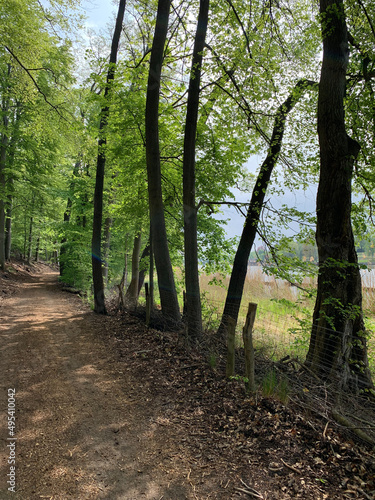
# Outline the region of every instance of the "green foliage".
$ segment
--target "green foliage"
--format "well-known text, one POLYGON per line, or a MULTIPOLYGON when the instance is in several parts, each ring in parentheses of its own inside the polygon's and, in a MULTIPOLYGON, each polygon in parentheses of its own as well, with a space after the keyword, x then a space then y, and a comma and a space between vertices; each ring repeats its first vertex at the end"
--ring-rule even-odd
POLYGON ((209 364, 212 369, 216 369, 217 365, 217 354, 213 352, 212 351, 209 355, 208 360, 209 364))
POLYGON ((280 400, 284 404, 286 404, 288 400, 290 391, 288 382, 287 378, 283 376, 279 377, 277 376, 277 372, 273 369, 266 373, 262 380, 262 391, 264 396, 270 397, 275 397, 280 400))
POLYGON ((220 311, 218 306, 214 304, 209 300, 207 291, 203 291, 201 294, 202 321, 202 322, 206 331, 213 331, 217 329, 220 323, 220 311))

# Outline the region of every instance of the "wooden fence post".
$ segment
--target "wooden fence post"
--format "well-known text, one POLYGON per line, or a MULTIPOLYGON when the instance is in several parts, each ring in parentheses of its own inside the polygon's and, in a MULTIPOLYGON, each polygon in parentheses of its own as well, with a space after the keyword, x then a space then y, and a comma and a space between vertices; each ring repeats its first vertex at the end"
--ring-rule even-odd
POLYGON ((248 380, 246 384, 247 392, 255 392, 254 360, 254 354, 253 341, 252 337, 253 327, 256 315, 257 305, 256 303, 249 303, 247 316, 245 324, 243 330, 243 339, 245 355, 245 375, 248 380))
POLYGON ((228 317, 227 346, 227 354, 226 377, 228 378, 234 376, 235 372, 235 339, 236 321, 232 318, 228 317))

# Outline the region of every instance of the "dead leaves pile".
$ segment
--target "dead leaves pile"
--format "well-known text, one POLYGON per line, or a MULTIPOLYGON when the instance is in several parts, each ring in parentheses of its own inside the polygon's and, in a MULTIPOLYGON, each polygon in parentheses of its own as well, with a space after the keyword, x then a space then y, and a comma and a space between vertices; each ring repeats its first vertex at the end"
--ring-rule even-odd
POLYGON ((180 446, 178 452, 191 465, 188 475, 198 498, 216 498, 312 499, 375 498, 375 451, 340 434, 340 428, 333 422, 320 419, 308 412, 304 414, 301 408, 290 403, 286 406, 276 399, 263 397, 260 392, 249 398, 245 397, 243 383, 225 380, 219 367, 215 370, 210 367, 206 356, 197 350, 187 350, 178 334, 147 329, 139 319, 126 313, 112 318, 114 327, 112 333, 115 338, 118 352, 126 365, 127 370, 135 380, 141 380, 144 394, 152 397, 162 410, 159 423, 171 435, 180 436, 180 446))

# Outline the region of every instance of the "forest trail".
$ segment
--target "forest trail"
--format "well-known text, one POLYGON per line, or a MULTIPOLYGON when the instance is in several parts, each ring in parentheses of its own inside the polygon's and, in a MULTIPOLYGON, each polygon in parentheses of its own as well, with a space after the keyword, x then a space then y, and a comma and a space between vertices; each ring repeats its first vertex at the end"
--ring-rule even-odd
POLYGON ((190 499, 184 476, 161 465, 169 460, 168 443, 154 437, 155 425, 155 409, 143 391, 139 396, 137 389, 124 371, 125 362, 120 364, 99 333, 105 326, 106 318, 96 316, 77 298, 61 291, 58 286, 56 272, 49 272, 31 277, 29 283, 22 283, 16 295, 2 303, 0 310, 0 339, 1 423, 0 499, 30 500, 45 498, 56 500, 71 499, 158 499, 190 499), (16 493, 7 492, 10 467, 8 460, 10 452, 8 434, 5 424, 8 392, 9 387, 16 389, 16 493))

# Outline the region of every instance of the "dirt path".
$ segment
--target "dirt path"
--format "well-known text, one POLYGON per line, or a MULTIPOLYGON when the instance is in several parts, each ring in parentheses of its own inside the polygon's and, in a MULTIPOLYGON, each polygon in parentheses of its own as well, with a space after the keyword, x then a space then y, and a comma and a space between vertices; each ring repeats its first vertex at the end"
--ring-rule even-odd
POLYGON ((30 283, 22 284, 18 294, 5 301, 0 309, 0 334, 1 426, 0 499, 28 500, 46 498, 56 500, 61 499, 179 499, 190 498, 188 480, 167 469, 170 447, 166 439, 165 446, 154 436, 157 417, 146 393, 141 394, 142 400, 133 395, 133 384, 124 370, 124 362, 120 363, 98 334, 107 319, 95 316, 86 309, 77 298, 61 292, 56 284, 58 276, 53 272, 30 278, 30 283), (9 388, 16 389, 16 441, 10 439, 5 423, 8 393, 9 388), (11 442, 15 442, 15 473, 16 493, 7 492, 10 468, 8 461, 12 456, 11 442))

